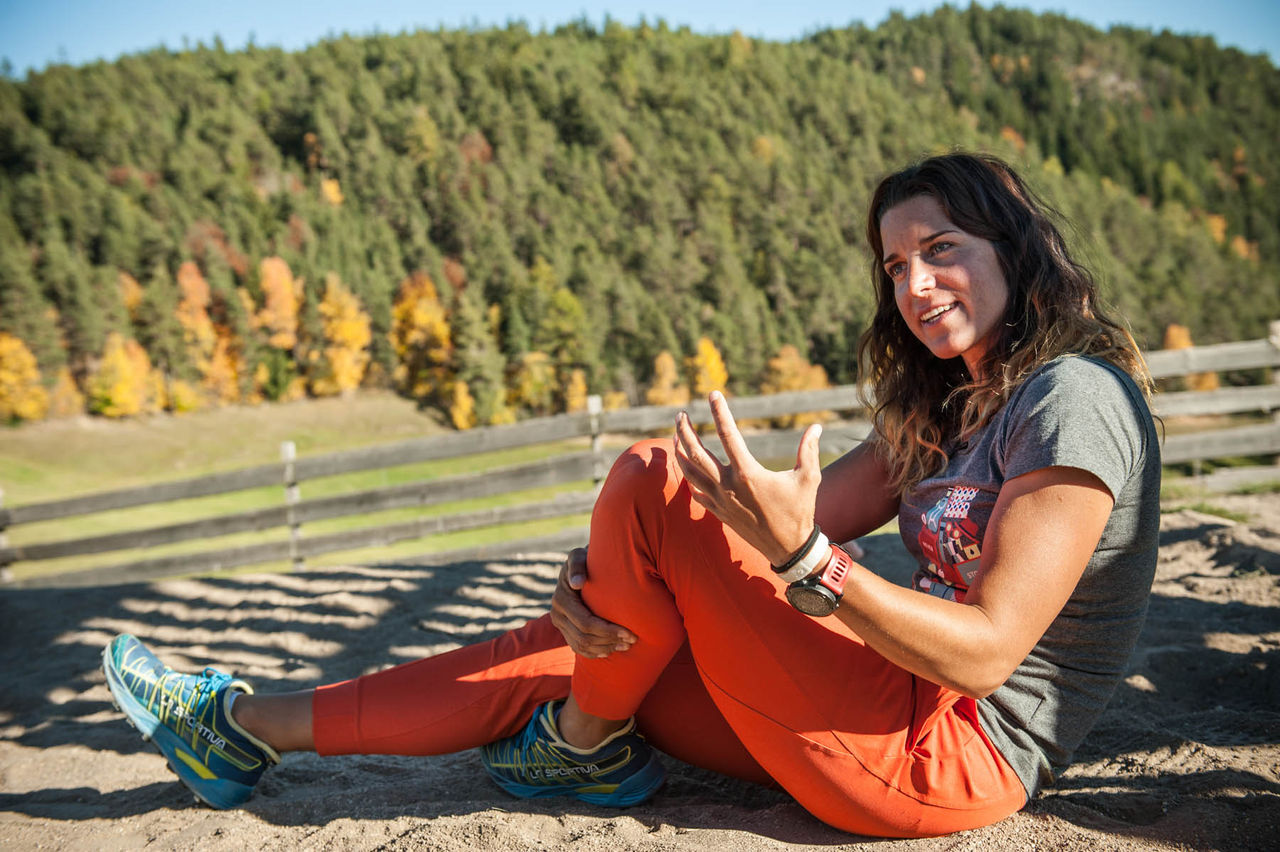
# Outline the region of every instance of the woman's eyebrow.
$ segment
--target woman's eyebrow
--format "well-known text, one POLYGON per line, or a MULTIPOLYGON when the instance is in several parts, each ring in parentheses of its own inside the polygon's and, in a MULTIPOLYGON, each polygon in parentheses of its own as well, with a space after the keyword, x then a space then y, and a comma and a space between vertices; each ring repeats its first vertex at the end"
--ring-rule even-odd
MULTIPOLYGON (((928 235, 920 239, 919 244, 925 244, 943 235, 958 232, 955 228, 947 228, 928 235)), ((885 256, 881 263, 886 264, 892 261, 900 259, 896 252, 885 256)))

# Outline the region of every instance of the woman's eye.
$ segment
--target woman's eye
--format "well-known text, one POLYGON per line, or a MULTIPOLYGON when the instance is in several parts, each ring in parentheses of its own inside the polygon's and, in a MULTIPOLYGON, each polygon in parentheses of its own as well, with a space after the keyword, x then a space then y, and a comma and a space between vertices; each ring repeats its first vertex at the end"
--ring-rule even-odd
POLYGON ((886 267, 886 271, 890 278, 896 280, 905 272, 906 264, 899 262, 895 262, 886 267))
POLYGON ((943 240, 933 244, 930 248, 932 254, 936 255, 944 252, 955 245, 947 240, 943 240))

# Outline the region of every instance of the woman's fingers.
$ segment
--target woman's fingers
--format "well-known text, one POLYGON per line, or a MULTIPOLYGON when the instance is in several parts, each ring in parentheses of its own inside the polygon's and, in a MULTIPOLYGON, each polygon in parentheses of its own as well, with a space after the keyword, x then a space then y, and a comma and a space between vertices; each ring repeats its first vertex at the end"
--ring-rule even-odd
POLYGON ((622 627, 597 616, 587 607, 578 591, 586 580, 586 550, 579 548, 570 552, 563 565, 551 602, 551 619, 573 651, 583 657, 602 658, 615 651, 626 650, 637 640, 634 634, 622 627))
POLYGON ((686 413, 682 412, 677 416, 675 441, 676 459, 686 479, 692 487, 695 493, 708 493, 719 485, 723 468, 717 459, 703 446, 686 413))
POLYGON ((820 450, 820 440, 822 432, 822 424, 812 424, 803 432, 797 452, 796 472, 805 477, 816 475, 820 477, 821 473, 820 450))
POLYGON ((723 395, 720 391, 713 391, 709 397, 710 408, 717 432, 731 467, 743 470, 759 465, 750 452, 723 395))
POLYGON ((569 551, 562 571, 565 581, 572 590, 581 590, 586 581, 587 573, 586 569, 587 563, 587 548, 579 547, 569 551))

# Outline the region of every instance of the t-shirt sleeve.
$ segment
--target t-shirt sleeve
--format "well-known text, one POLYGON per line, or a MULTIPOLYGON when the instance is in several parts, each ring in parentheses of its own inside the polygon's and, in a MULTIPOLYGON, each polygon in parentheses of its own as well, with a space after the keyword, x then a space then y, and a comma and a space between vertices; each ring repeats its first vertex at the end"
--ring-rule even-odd
POLYGON ((1065 466, 1085 470, 1100 478, 1115 499, 1143 457, 1146 434, 1142 426, 1144 404, 1136 387, 1110 367, 1081 357, 1069 357, 1052 363, 1032 376, 1016 391, 1008 406, 995 447, 996 460, 1005 481, 1048 466, 1065 466))

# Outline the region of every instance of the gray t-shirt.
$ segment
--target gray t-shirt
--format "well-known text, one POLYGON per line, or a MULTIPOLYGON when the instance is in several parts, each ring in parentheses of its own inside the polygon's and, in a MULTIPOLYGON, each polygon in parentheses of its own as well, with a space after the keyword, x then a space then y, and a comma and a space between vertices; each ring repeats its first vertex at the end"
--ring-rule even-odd
POLYGON ((1154 423, 1140 391, 1127 374, 1107 362, 1083 356, 1063 356, 1038 369, 1014 391, 1004 408, 965 445, 955 448, 944 471, 907 491, 900 505, 899 523, 904 543, 921 564, 912 582, 919 591, 958 600, 981 567, 981 547, 987 524, 1003 482, 1050 465, 1080 468, 1099 477, 1116 501, 1098 545, 1069 600, 1034 649, 999 689, 977 703, 983 729, 1021 778, 1030 799, 1064 767, 1105 706, 1122 677, 1143 623, 1156 564, 1159 521, 1160 455, 1154 423))

